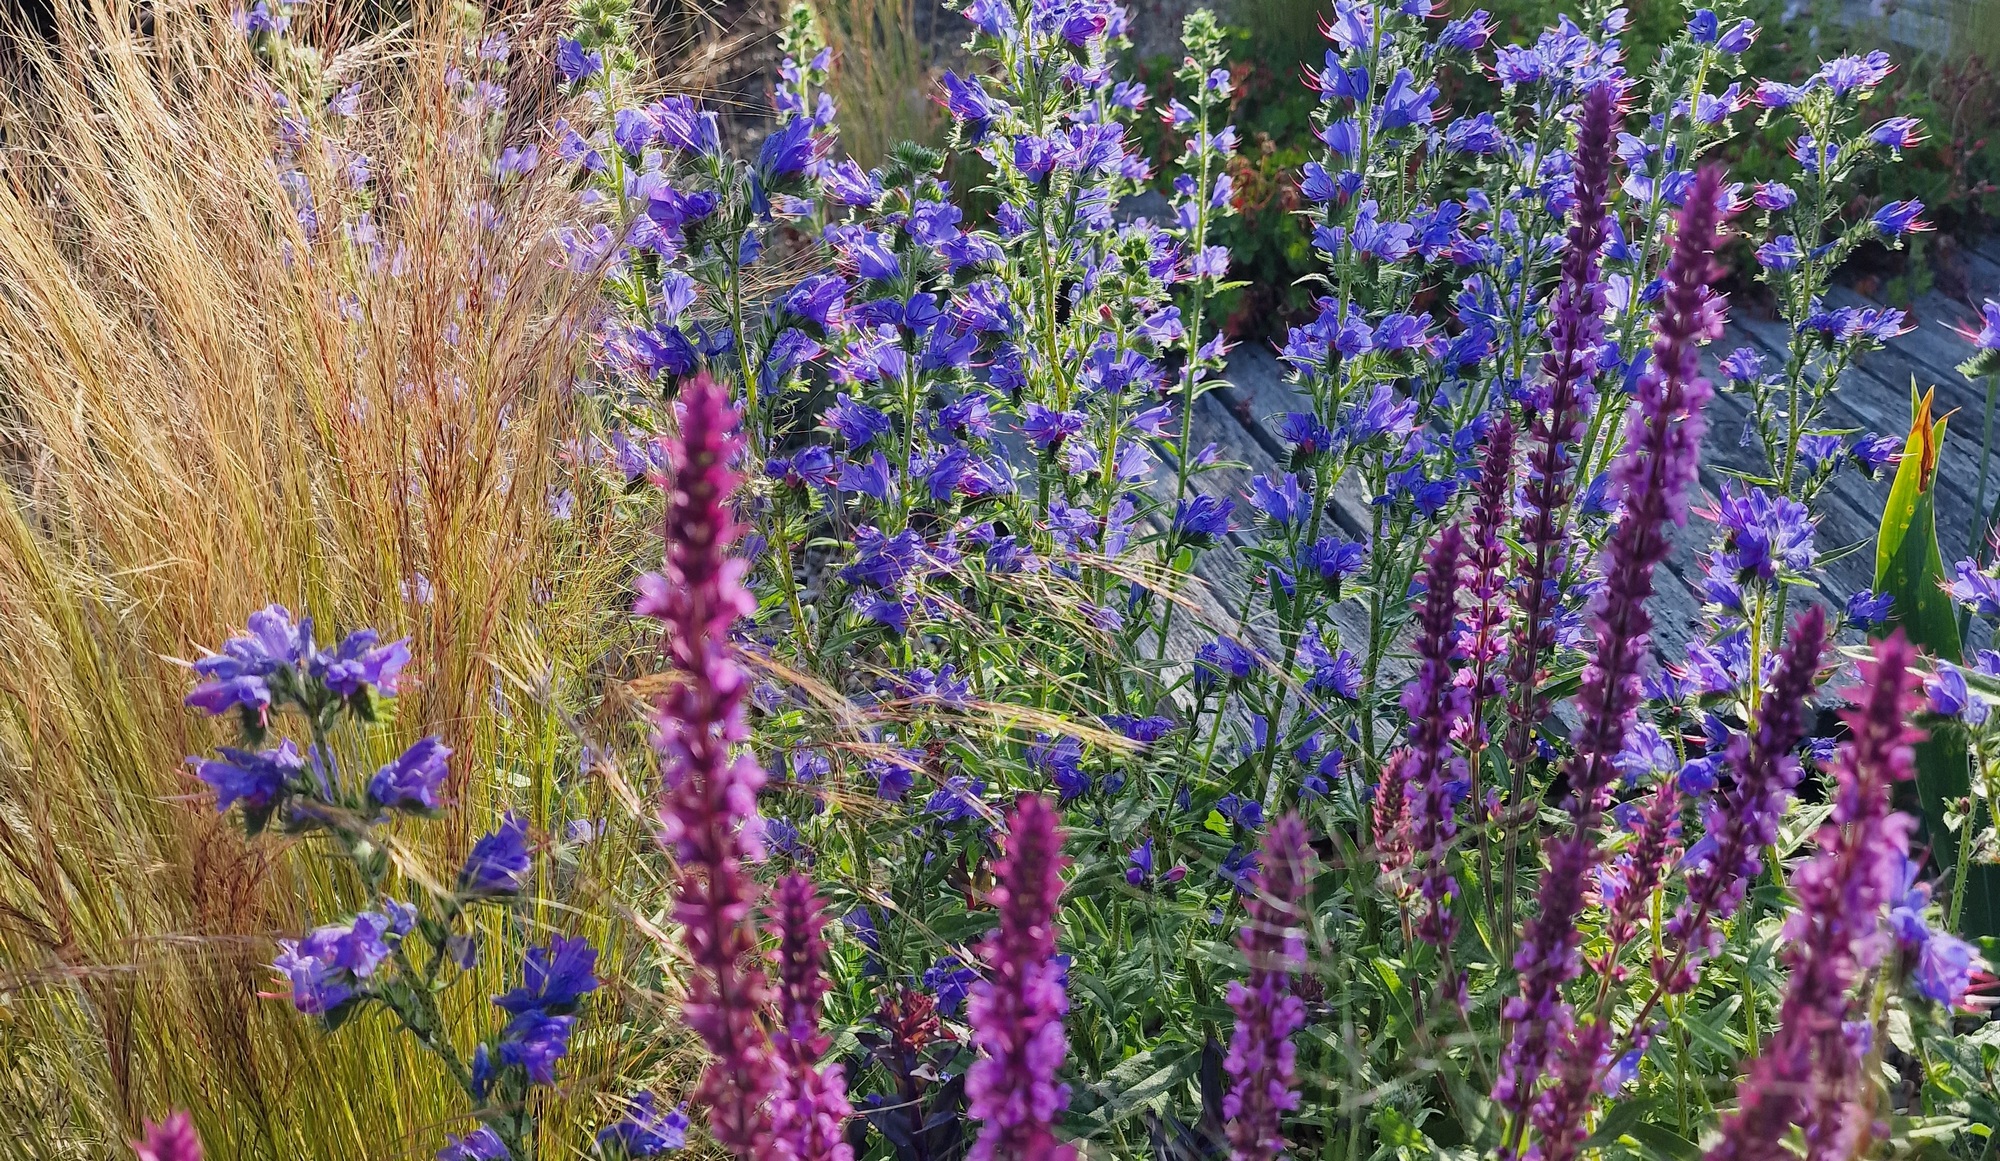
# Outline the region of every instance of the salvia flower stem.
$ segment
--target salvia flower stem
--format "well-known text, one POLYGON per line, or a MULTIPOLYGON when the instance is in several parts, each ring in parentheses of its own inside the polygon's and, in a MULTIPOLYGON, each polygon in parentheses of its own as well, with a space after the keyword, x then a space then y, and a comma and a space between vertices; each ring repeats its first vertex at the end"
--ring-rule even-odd
POLYGON ((1274 1161, 1287 1147, 1281 1116, 1299 1106, 1292 1035, 1305 1024, 1306 1006, 1293 990, 1293 977, 1305 964, 1305 904, 1313 877, 1313 858, 1306 826, 1295 813, 1273 822, 1262 845, 1262 866, 1246 904, 1247 918, 1238 942, 1250 966, 1248 980, 1231 983, 1228 1001, 1238 1017, 1224 1066, 1233 1083, 1223 1102, 1232 1161, 1274 1161))
POLYGON ((1511 953, 1519 823, 1513 813, 1527 810, 1529 768, 1536 755, 1536 729, 1548 711, 1541 689, 1543 659, 1553 643, 1555 586, 1565 570, 1568 510, 1574 491, 1574 445, 1593 392, 1605 297, 1598 261, 1605 239, 1619 94, 1612 85, 1599 85, 1586 94, 1581 110, 1575 159, 1576 199, 1556 295, 1549 350, 1541 367, 1546 383, 1527 410, 1529 445, 1516 570, 1516 626, 1507 661, 1507 679, 1512 698, 1503 747, 1510 771, 1509 814, 1504 825, 1500 897, 1502 937, 1511 953))
MULTIPOLYGON (((1565 768, 1574 829, 1547 839, 1547 867, 1537 892, 1539 913, 1527 922, 1515 961, 1521 993, 1508 1001, 1504 1016, 1510 1032, 1493 1098, 1513 1121, 1504 1148, 1518 1157, 1536 1087, 1554 1052, 1582 1053, 1596 1036, 1577 1039, 1561 987, 1580 972, 1577 923, 1588 883, 1600 862, 1599 829, 1628 722, 1639 701, 1641 666, 1650 645, 1653 573, 1669 552, 1668 528, 1686 521, 1686 490, 1693 480, 1709 384, 1698 375, 1698 342, 1717 331, 1720 318, 1708 291, 1720 218, 1721 170, 1709 166, 1694 180, 1679 219, 1653 346, 1654 369, 1642 379, 1627 441, 1613 476, 1625 508, 1604 549, 1604 583, 1589 614, 1596 645, 1582 677, 1574 755, 1565 768)), ((1550 1116, 1536 1118, 1544 1154, 1565 1157, 1574 1149, 1582 1122, 1566 1118, 1571 1109, 1542 1107, 1550 1116)))
POLYGON ((983 1122, 968 1161, 1010 1161, 1015 1158, 1074 1158, 1074 1149, 1057 1144, 1050 1126, 1068 1102, 1069 1090, 1054 1079, 1068 1051, 1063 1018, 1068 1009, 1065 966, 1056 959, 1056 910, 1062 892, 1063 838, 1055 808, 1041 796, 1023 796, 1007 819, 1007 852, 994 869, 998 883, 990 895, 1001 923, 986 939, 983 952, 990 977, 972 987, 968 1010, 975 1045, 985 1053, 967 1072, 968 1116, 983 1122))
POLYGON ((744 863, 757 854, 743 824, 755 815, 757 790, 765 778, 752 756, 730 752, 748 736, 743 704, 749 688, 748 675, 730 654, 729 630, 755 607, 742 582, 745 563, 728 555, 741 530, 729 506, 739 481, 730 464, 739 452, 738 417, 722 386, 703 373, 683 385, 679 434, 671 442, 664 575, 645 578, 639 611, 665 622, 668 657, 680 681, 662 701, 655 743, 662 756, 665 784, 662 838, 681 863, 674 919, 682 926, 689 956, 698 969, 690 981, 682 1017, 715 1054, 696 1094, 709 1108, 712 1134, 718 1143, 744 1157, 759 1156, 771 1133, 766 1103, 780 1078, 769 1035, 760 1021, 775 997, 755 958, 757 939, 752 916, 759 892, 744 863))
POLYGON ((1489 808, 1483 782, 1487 743, 1486 706, 1491 700, 1505 696, 1505 662, 1507 615, 1504 599, 1508 550, 1503 539, 1511 511, 1516 430, 1511 415, 1501 415, 1488 435, 1471 512, 1464 571, 1471 601, 1467 631, 1469 660, 1466 687, 1469 699, 1466 739, 1469 807, 1478 824, 1479 859, 1478 870, 1482 908, 1491 926, 1494 892, 1490 879, 1492 860, 1489 808))
POLYGON ((1706 856, 1687 871, 1688 893, 1665 931, 1678 944, 1672 963, 1655 963, 1656 994, 1641 1013, 1641 1021, 1661 994, 1680 994, 1693 987, 1701 964, 1714 953, 1719 939, 1713 924, 1733 915, 1762 867, 1761 852, 1776 842, 1780 823, 1801 773, 1795 752, 1807 729, 1807 699, 1813 688, 1827 643, 1825 611, 1814 605, 1799 615, 1779 659, 1772 687, 1764 696, 1754 735, 1736 735, 1724 757, 1731 781, 1721 792, 1721 803, 1708 820, 1706 856))
POLYGON ((1425 595, 1417 617, 1416 651, 1419 659, 1418 673, 1402 693, 1402 705, 1410 720, 1409 777, 1403 789, 1411 835, 1409 845, 1422 870, 1418 895, 1422 906, 1415 930, 1418 938, 1447 953, 1457 928, 1453 908, 1459 885, 1448 869, 1456 832, 1452 733, 1466 713, 1470 694, 1454 683, 1452 665, 1458 654, 1456 639, 1460 566, 1466 542, 1457 524, 1441 529, 1424 558, 1425 595))
POLYGON ((1792 879, 1798 907, 1784 930, 1785 960, 1791 972, 1776 1033, 1759 1053, 1740 1091, 1738 1110, 1723 1121, 1723 1136, 1707 1154, 1708 1161, 1775 1160, 1792 1155, 1783 1144, 1790 1126, 1803 1126, 1810 1157, 1861 1156, 1875 1117, 1850 1026, 1857 1005, 1850 993, 1893 944, 1882 920, 1886 906, 1903 891, 1902 872, 1914 819, 1890 809, 1891 787, 1914 776, 1913 746, 1924 735, 1906 723, 1918 700, 1914 651, 1899 631, 1876 645, 1874 656, 1861 664, 1861 686, 1849 692, 1852 706, 1841 714, 1851 733, 1836 755, 1834 810, 1818 837, 1819 852, 1792 879))
POLYGON ((830 986, 822 970, 826 952, 824 903, 807 876, 795 873, 780 880, 774 889, 769 918, 778 935, 779 1025, 774 1040, 782 1071, 772 1103, 773 1154, 780 1161, 853 1161, 853 1151, 842 1135, 845 1121, 852 1115, 841 1064, 819 1067, 831 1040, 820 1031, 821 1005, 830 986))

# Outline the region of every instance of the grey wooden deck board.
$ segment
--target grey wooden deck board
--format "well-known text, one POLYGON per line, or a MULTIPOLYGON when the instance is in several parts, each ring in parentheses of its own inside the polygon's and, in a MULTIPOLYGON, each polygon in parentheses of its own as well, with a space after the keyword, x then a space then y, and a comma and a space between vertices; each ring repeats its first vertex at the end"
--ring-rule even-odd
MULTIPOLYGON (((1954 368, 1971 350, 1946 324, 1967 325, 1976 317, 1967 305, 1934 292, 1919 298, 1910 312, 1915 329, 1846 370, 1835 388, 1823 426, 1867 430, 1898 438, 1908 430, 1910 378, 1922 388, 1936 385, 1939 412, 1959 409, 1941 456, 1937 487, 1939 539, 1947 561, 1963 556, 1974 502, 1985 394, 1984 385, 1969 383, 1954 368)), ((1246 344, 1230 354, 1226 389, 1210 393, 1197 404, 1193 428, 1197 444, 1213 440, 1225 455, 1250 466, 1210 472, 1199 480, 1201 491, 1243 498, 1251 474, 1275 469, 1285 448, 1274 432, 1278 416, 1308 406, 1284 379, 1282 367, 1268 348, 1246 344)), ((1816 500, 1819 548, 1824 553, 1856 543, 1860 548, 1827 564, 1815 577, 1825 598, 1836 605, 1873 580, 1873 542, 1889 479, 1869 480, 1843 469, 1816 500)), ((1700 620, 1703 559, 1715 531, 1698 511, 1675 537, 1675 549, 1658 581, 1654 606, 1657 644, 1664 658, 1678 661, 1700 620)), ((1751 402, 1743 395, 1719 394, 1710 408, 1700 483, 1711 500, 1733 471, 1761 474, 1764 460, 1758 447, 1741 445, 1751 402)), ((1790 339, 1784 323, 1735 311, 1724 336, 1704 352, 1704 366, 1714 378, 1715 362, 1740 345, 1763 352, 1767 365, 1781 364, 1790 339)), ((2000 236, 1986 238, 1963 251, 1975 301, 2000 294, 2000 236)), ((1210 552, 1199 571, 1232 599, 1245 591, 1245 581, 1226 574, 1244 566, 1234 547, 1210 552)), ((1369 510, 1356 485, 1336 496, 1334 519, 1352 537, 1370 526, 1369 510)), ((1828 292, 1827 305, 1882 305, 1845 286, 1828 292)), ((2000 492, 2000 469, 1987 493, 2000 492)))

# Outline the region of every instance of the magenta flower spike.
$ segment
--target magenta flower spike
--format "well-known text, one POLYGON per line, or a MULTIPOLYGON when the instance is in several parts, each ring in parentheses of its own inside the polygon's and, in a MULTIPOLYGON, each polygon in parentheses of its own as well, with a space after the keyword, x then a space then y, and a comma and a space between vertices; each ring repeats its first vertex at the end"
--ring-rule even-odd
MULTIPOLYGON (((1582 676, 1574 754, 1565 771, 1575 829, 1546 840, 1547 862, 1537 893, 1540 912, 1526 923, 1515 963, 1521 990, 1502 1010, 1510 1032, 1492 1097, 1512 1118, 1504 1155, 1516 1158, 1538 1083, 1556 1052, 1578 1055, 1590 1046, 1574 1035, 1573 1016, 1561 987, 1581 972, 1577 919, 1601 858, 1598 834, 1627 724, 1640 699, 1641 666, 1650 646, 1652 575, 1669 550, 1668 527, 1686 522, 1686 492, 1695 475, 1708 383, 1698 375, 1698 343, 1718 331, 1721 313, 1709 290, 1720 223, 1721 170, 1710 166, 1699 173, 1680 212, 1653 341, 1653 370, 1642 379, 1613 481, 1625 509, 1604 550, 1604 582, 1588 615, 1596 646, 1582 676)), ((1536 1118, 1544 1157, 1565 1161, 1580 1141, 1582 1118, 1568 1119, 1567 1103, 1536 1118)))
MULTIPOLYGON (((1506 604, 1508 549, 1503 538, 1511 518, 1517 431, 1512 416, 1502 413, 1488 433, 1467 527, 1463 574, 1469 605, 1463 636, 1468 672, 1466 684, 1470 700, 1468 746, 1475 755, 1486 744, 1485 705, 1504 694, 1508 619, 1506 604)), ((1478 761, 1471 765, 1471 808, 1477 813, 1485 810, 1479 785, 1478 761)))
POLYGON ((1232 983, 1228 999, 1237 1019, 1224 1066, 1233 1083, 1223 1102, 1232 1161, 1273 1161, 1287 1148, 1280 1118, 1299 1105, 1292 1036, 1306 1021, 1305 1003, 1293 992, 1292 975, 1304 966, 1304 904, 1312 879, 1312 855, 1307 827, 1295 813, 1274 821, 1266 835, 1255 890, 1246 901, 1248 919, 1238 939, 1250 967, 1248 980, 1232 983))
POLYGON ((1799 761, 1793 753, 1806 733, 1806 698, 1811 694, 1827 641, 1824 610, 1812 605, 1797 618, 1779 660, 1773 686, 1764 694, 1753 735, 1736 735, 1724 758, 1732 776, 1709 823, 1705 838, 1706 854, 1687 871, 1687 895, 1666 929, 1680 947, 1673 964, 1657 963, 1654 972, 1667 992, 1674 995, 1694 987, 1700 964, 1715 952, 1719 939, 1714 923, 1733 915, 1762 866, 1761 851, 1777 839, 1778 826, 1800 777, 1799 761))
POLYGON ((756 815, 756 794, 765 777, 750 754, 732 755, 733 746, 747 737, 743 703, 749 688, 748 675, 729 653, 729 629, 755 607, 742 582, 744 562, 728 555, 741 530, 729 507, 739 481, 729 465, 740 445, 738 414, 721 385, 701 374, 682 387, 679 434, 669 444, 670 494, 664 523, 665 573, 641 578, 638 611, 665 622, 667 652, 680 681, 662 700, 655 743, 661 754, 666 789, 661 832, 682 866, 674 915, 696 970, 691 979, 682 1016, 715 1056, 695 1095, 709 1108, 711 1132, 718 1143, 742 1156, 760 1156, 771 1134, 767 1104, 780 1075, 769 1036, 760 1021, 774 999, 766 975, 757 965, 757 936, 753 916, 759 891, 744 864, 761 853, 745 823, 756 815))
POLYGON ((1418 937, 1436 946, 1449 946, 1457 928, 1451 907, 1459 886, 1448 870, 1448 856, 1457 831, 1452 783, 1457 780, 1452 742, 1453 729, 1469 710, 1469 691, 1454 685, 1453 662, 1459 656, 1456 644, 1459 574, 1465 542, 1459 525, 1447 525, 1436 537, 1424 558, 1425 595, 1418 613, 1415 648, 1419 661, 1416 677, 1403 689, 1401 705, 1410 718, 1407 781, 1404 786, 1409 851, 1420 864, 1420 896, 1424 904, 1415 930, 1418 937))
POLYGON ((1790 976, 1777 1031, 1757 1057, 1739 1091, 1738 1110, 1724 1120, 1722 1138, 1707 1154, 1709 1161, 1777 1160, 1791 1155, 1781 1144, 1790 1125, 1803 1125, 1809 1157, 1861 1156, 1876 1115, 1862 1071, 1865 1050, 1849 1029, 1859 1014, 1848 993, 1894 944, 1883 913, 1903 891, 1903 869, 1914 819, 1891 810, 1891 787, 1914 776, 1913 745, 1924 736, 1907 721, 1921 701, 1919 683, 1911 668, 1916 653, 1899 632, 1876 643, 1874 659, 1860 664, 1861 687, 1847 691, 1852 706, 1841 714, 1851 733, 1836 755, 1834 812, 1817 837, 1818 851, 1790 883, 1799 905, 1783 932, 1790 976))
POLYGON ((1554 304, 1550 349, 1542 363, 1543 384, 1528 411, 1529 437, 1521 541, 1518 627, 1508 660, 1508 681, 1516 695, 1504 750, 1515 770, 1522 770, 1535 754, 1534 729, 1547 712, 1538 692, 1543 658, 1553 643, 1553 613, 1547 581, 1563 572, 1568 507, 1574 491, 1572 446, 1576 441, 1593 392, 1606 298, 1598 261, 1607 236, 1608 201, 1620 96, 1617 86, 1608 83, 1594 86, 1582 100, 1575 157, 1575 215, 1571 223, 1554 304))
POLYGON ((1001 920, 982 947, 989 977, 973 986, 967 1007, 973 1042, 985 1054, 967 1071, 968 1114, 984 1123, 967 1161, 1007 1161, 1029 1157, 1073 1161, 1075 1149, 1058 1144, 1049 1126, 1068 1103, 1069 1089, 1055 1080, 1068 1052, 1063 1018, 1068 1009, 1066 964, 1057 959, 1055 921, 1066 860, 1056 809, 1045 797, 1024 794, 1008 818, 1006 852, 995 867, 997 883, 990 896, 1001 920))
POLYGON ((822 1001, 830 986, 822 972, 826 950, 824 903, 805 874, 793 874, 778 881, 768 915, 778 934, 779 1028, 774 1039, 782 1071, 772 1103, 773 1152, 782 1161, 853 1161, 853 1148, 844 1140, 843 1125, 852 1114, 841 1065, 818 1067, 831 1042, 819 1029, 822 1001))
POLYGON ((138 1161, 202 1161, 203 1154, 200 1142, 189 1116, 186 1112, 175 1112, 160 1122, 145 1122, 142 1139, 132 1144, 138 1161))

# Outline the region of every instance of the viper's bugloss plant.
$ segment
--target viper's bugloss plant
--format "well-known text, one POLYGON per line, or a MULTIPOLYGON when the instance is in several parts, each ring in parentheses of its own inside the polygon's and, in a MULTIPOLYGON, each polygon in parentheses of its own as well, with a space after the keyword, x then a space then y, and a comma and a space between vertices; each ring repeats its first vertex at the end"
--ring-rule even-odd
POLYGON ((601 983, 595 973, 598 952, 582 939, 561 937, 523 951, 521 984, 491 999, 495 1008, 469 1057, 458 1047, 466 1039, 437 1000, 455 977, 498 949, 484 946, 476 911, 511 906, 527 887, 536 854, 524 823, 510 812, 472 845, 451 889, 397 859, 391 821, 398 814, 434 817, 441 811, 451 752, 434 737, 420 739, 370 777, 335 740, 378 719, 381 699, 394 697, 409 653, 406 640, 382 643, 374 630, 356 630, 329 647, 316 646, 313 621, 274 604, 250 616, 248 630, 193 665, 202 680, 184 700, 206 714, 234 716, 240 745, 218 747, 216 758, 189 761, 223 813, 234 810, 251 838, 271 827, 291 836, 323 833, 359 882, 369 908, 294 939, 281 939, 274 964, 295 1007, 332 1033, 376 1005, 430 1053, 462 1089, 483 1124, 438 1156, 526 1156, 535 1138, 530 1088, 555 1083, 581 1008, 601 983), (292 718, 302 719, 303 746, 284 733, 292 718))
MULTIPOLYGON (((199 201, 203 222, 251 206, 229 311, 323 303, 258 332, 285 372, 242 379, 254 423, 222 432, 160 494, 215 495, 237 532, 189 538, 258 581, 223 584, 109 526, 120 496, 93 467, 108 448, 192 448, 227 407, 173 411, 172 438, 105 415, 108 367, 218 349, 191 297, 106 313, 147 343, 88 343, 100 324, 36 322, 66 291, 31 272, 101 231, 10 232, 10 221, 95 198, 87 156, 116 171, 144 149, 43 151, 61 176, 0 198, 0 262, 29 289, 0 303, 0 352, 31 386, 23 415, 73 496, 24 459, 0 566, 34 601, 5 639, 73 672, 57 698, 15 681, 0 738, 7 754, 120 754, 126 722, 234 732, 192 766, 207 834, 284 867, 306 902, 237 935, 288 1022, 426 1085, 393 1149, 460 1161, 715 1148, 752 1161, 1111 1157, 1775 1155, 1795 1133, 1813 1155, 1977 1150, 1994 1110, 1980 1047, 1986 947, 1962 937, 1968 885, 1992 854, 2000 655, 1932 656, 1860 633, 1909 619, 1907 588, 1836 595, 1820 525, 1862 497, 1893 452, 1829 418, 1855 362, 1905 328, 1892 309, 1836 306, 1841 262, 1923 228, 1913 202, 1857 211, 1853 182, 1923 130, 1863 115, 1889 58, 1843 55, 1790 79, 1749 75, 1757 24, 1740 5, 1691 10, 1652 60, 1632 57, 1623 9, 1561 17, 1514 44, 1484 10, 1332 0, 1305 82, 1317 104, 1294 142, 1296 252, 1316 265, 1270 351, 1232 350, 1217 329, 1243 161, 1231 32, 1197 11, 1152 89, 1130 78, 1134 15, 1108 0, 969 0, 965 52, 937 77, 944 146, 845 144, 834 94, 860 91, 804 6, 784 16, 766 115, 669 92, 628 0, 581 0, 509 28, 422 6, 412 49, 443 98, 422 117, 373 119, 390 79, 350 82, 306 5, 258 3, 211 29, 248 129, 230 154, 261 193, 199 201), (110 625, 174 602, 202 604, 143 640, 221 643, 159 709, 82 697, 110 625), (1712 350, 1731 311, 1715 256, 1740 237, 1780 321, 1739 351, 1712 350), (1926 806, 1924 843, 1890 804, 1905 771, 1964 750, 1968 793, 1926 806), (320 640, 310 620, 272 605, 226 642, 217 628, 277 595, 326 619, 396 628, 320 640), (1700 471, 1709 411, 1746 433, 1740 454, 1700 471), (1792 140, 1775 173, 1731 142, 1751 126, 1792 140)), ((39 797, 0 780, 1 895, 119 1045, 116 993, 60 939, 73 886, 36 880, 39 797)), ((1940 581, 1973 620, 2000 617, 2000 587, 1977 552, 1940 581)), ((208 226, 191 245, 93 254, 88 269, 148 271, 216 248, 208 226)), ((231 1103, 195 1120, 239 1153, 261 1132, 231 1103)), ((135 1137, 150 1097, 123 1101, 118 1140, 135 1137)))

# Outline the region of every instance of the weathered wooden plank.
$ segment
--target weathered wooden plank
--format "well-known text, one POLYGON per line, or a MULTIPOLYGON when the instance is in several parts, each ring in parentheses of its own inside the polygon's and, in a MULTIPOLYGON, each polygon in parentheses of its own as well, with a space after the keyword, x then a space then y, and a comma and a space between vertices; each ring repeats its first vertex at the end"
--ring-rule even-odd
MULTIPOLYGON (((1984 407, 1984 387, 1966 382, 1954 369, 1967 350, 1944 326, 1973 320, 1967 306, 1932 292, 1914 306, 1917 329, 1845 371, 1830 400, 1824 425, 1900 436, 1908 424, 1908 381, 1913 374, 1921 386, 1937 385, 1940 409, 1958 408, 1965 416, 1943 452, 1937 488, 1941 546, 1949 558, 1963 554, 1974 497, 1979 449, 1977 417, 1984 407)), ((1287 449, 1275 433, 1277 417, 1308 406, 1285 379, 1282 366, 1267 347, 1248 344, 1231 353, 1226 378, 1229 385, 1198 400, 1194 422, 1197 444, 1214 441, 1225 458, 1244 464, 1202 474, 1194 485, 1201 492, 1243 499, 1251 474, 1278 470, 1287 449)), ((1825 599, 1837 604, 1873 579, 1872 543, 1888 483, 1843 470, 1821 491, 1815 506, 1822 552, 1857 544, 1862 547, 1826 565, 1818 579, 1825 599)), ((1678 659, 1703 618, 1700 586, 1705 554, 1716 534, 1713 523, 1698 515, 1678 534, 1655 599, 1656 643, 1664 658, 1678 659)), ((1723 393, 1711 405, 1700 484, 1712 499, 1732 472, 1761 473, 1764 461, 1758 448, 1742 444, 1751 421, 1748 398, 1723 393)), ((1759 350, 1770 365, 1784 359, 1791 339, 1783 322, 1740 313, 1723 336, 1703 354, 1707 369, 1739 345, 1759 350)), ((1242 576, 1244 533, 1207 554, 1198 570, 1224 605, 1238 608, 1252 581, 1242 576)), ((1967 250, 1967 262, 1978 297, 2000 293, 2000 238, 1990 238, 1967 250)), ((1333 508, 1336 521, 1348 535, 1364 534, 1372 516, 1356 485, 1342 488, 1333 508)), ((1849 288, 1836 286, 1826 295, 1828 306, 1881 305, 1849 288)), ((1270 626, 1249 628, 1263 645, 1270 626)))
MULTIPOLYGON (((1289 453, 1275 431, 1284 414, 1312 411, 1312 401, 1296 390, 1285 375, 1285 368, 1272 351, 1260 343, 1245 343, 1231 351, 1225 378, 1229 385, 1217 392, 1231 416, 1241 423, 1276 462, 1289 453)), ((1349 477, 1335 490, 1330 511, 1339 529, 1351 539, 1364 539, 1372 528, 1373 518, 1357 478, 1349 477)))
MULTIPOLYGON (((1856 427, 1900 438, 1909 423, 1908 379, 1917 369, 1904 349, 1905 336, 1845 371, 1831 395, 1826 427, 1856 427)), ((1963 554, 1975 489, 1979 436, 1975 425, 1959 428, 1962 437, 1947 440, 1941 459, 1937 486, 1940 544, 1948 558, 1963 554)), ((1887 486, 1886 481, 1869 482, 1848 471, 1838 475, 1829 490, 1847 506, 1840 520, 1823 527, 1822 547, 1828 548, 1855 540, 1872 539, 1887 486)), ((1783 357, 1786 328, 1779 321, 1747 319, 1732 323, 1731 330, 1748 336, 1770 361, 1783 357)), ((1973 403, 1968 386, 1959 380, 1949 391, 1939 382, 1943 410, 1973 403)), ((1846 591, 1833 594, 1845 599, 1846 591)))
MULTIPOLYGON (((1966 248, 1967 252, 1976 255, 1995 266, 2000 268, 2000 233, 1990 233, 1983 236, 1974 243, 1966 248)), ((2000 282, 1989 285, 1988 293, 2000 292, 2000 282)))

